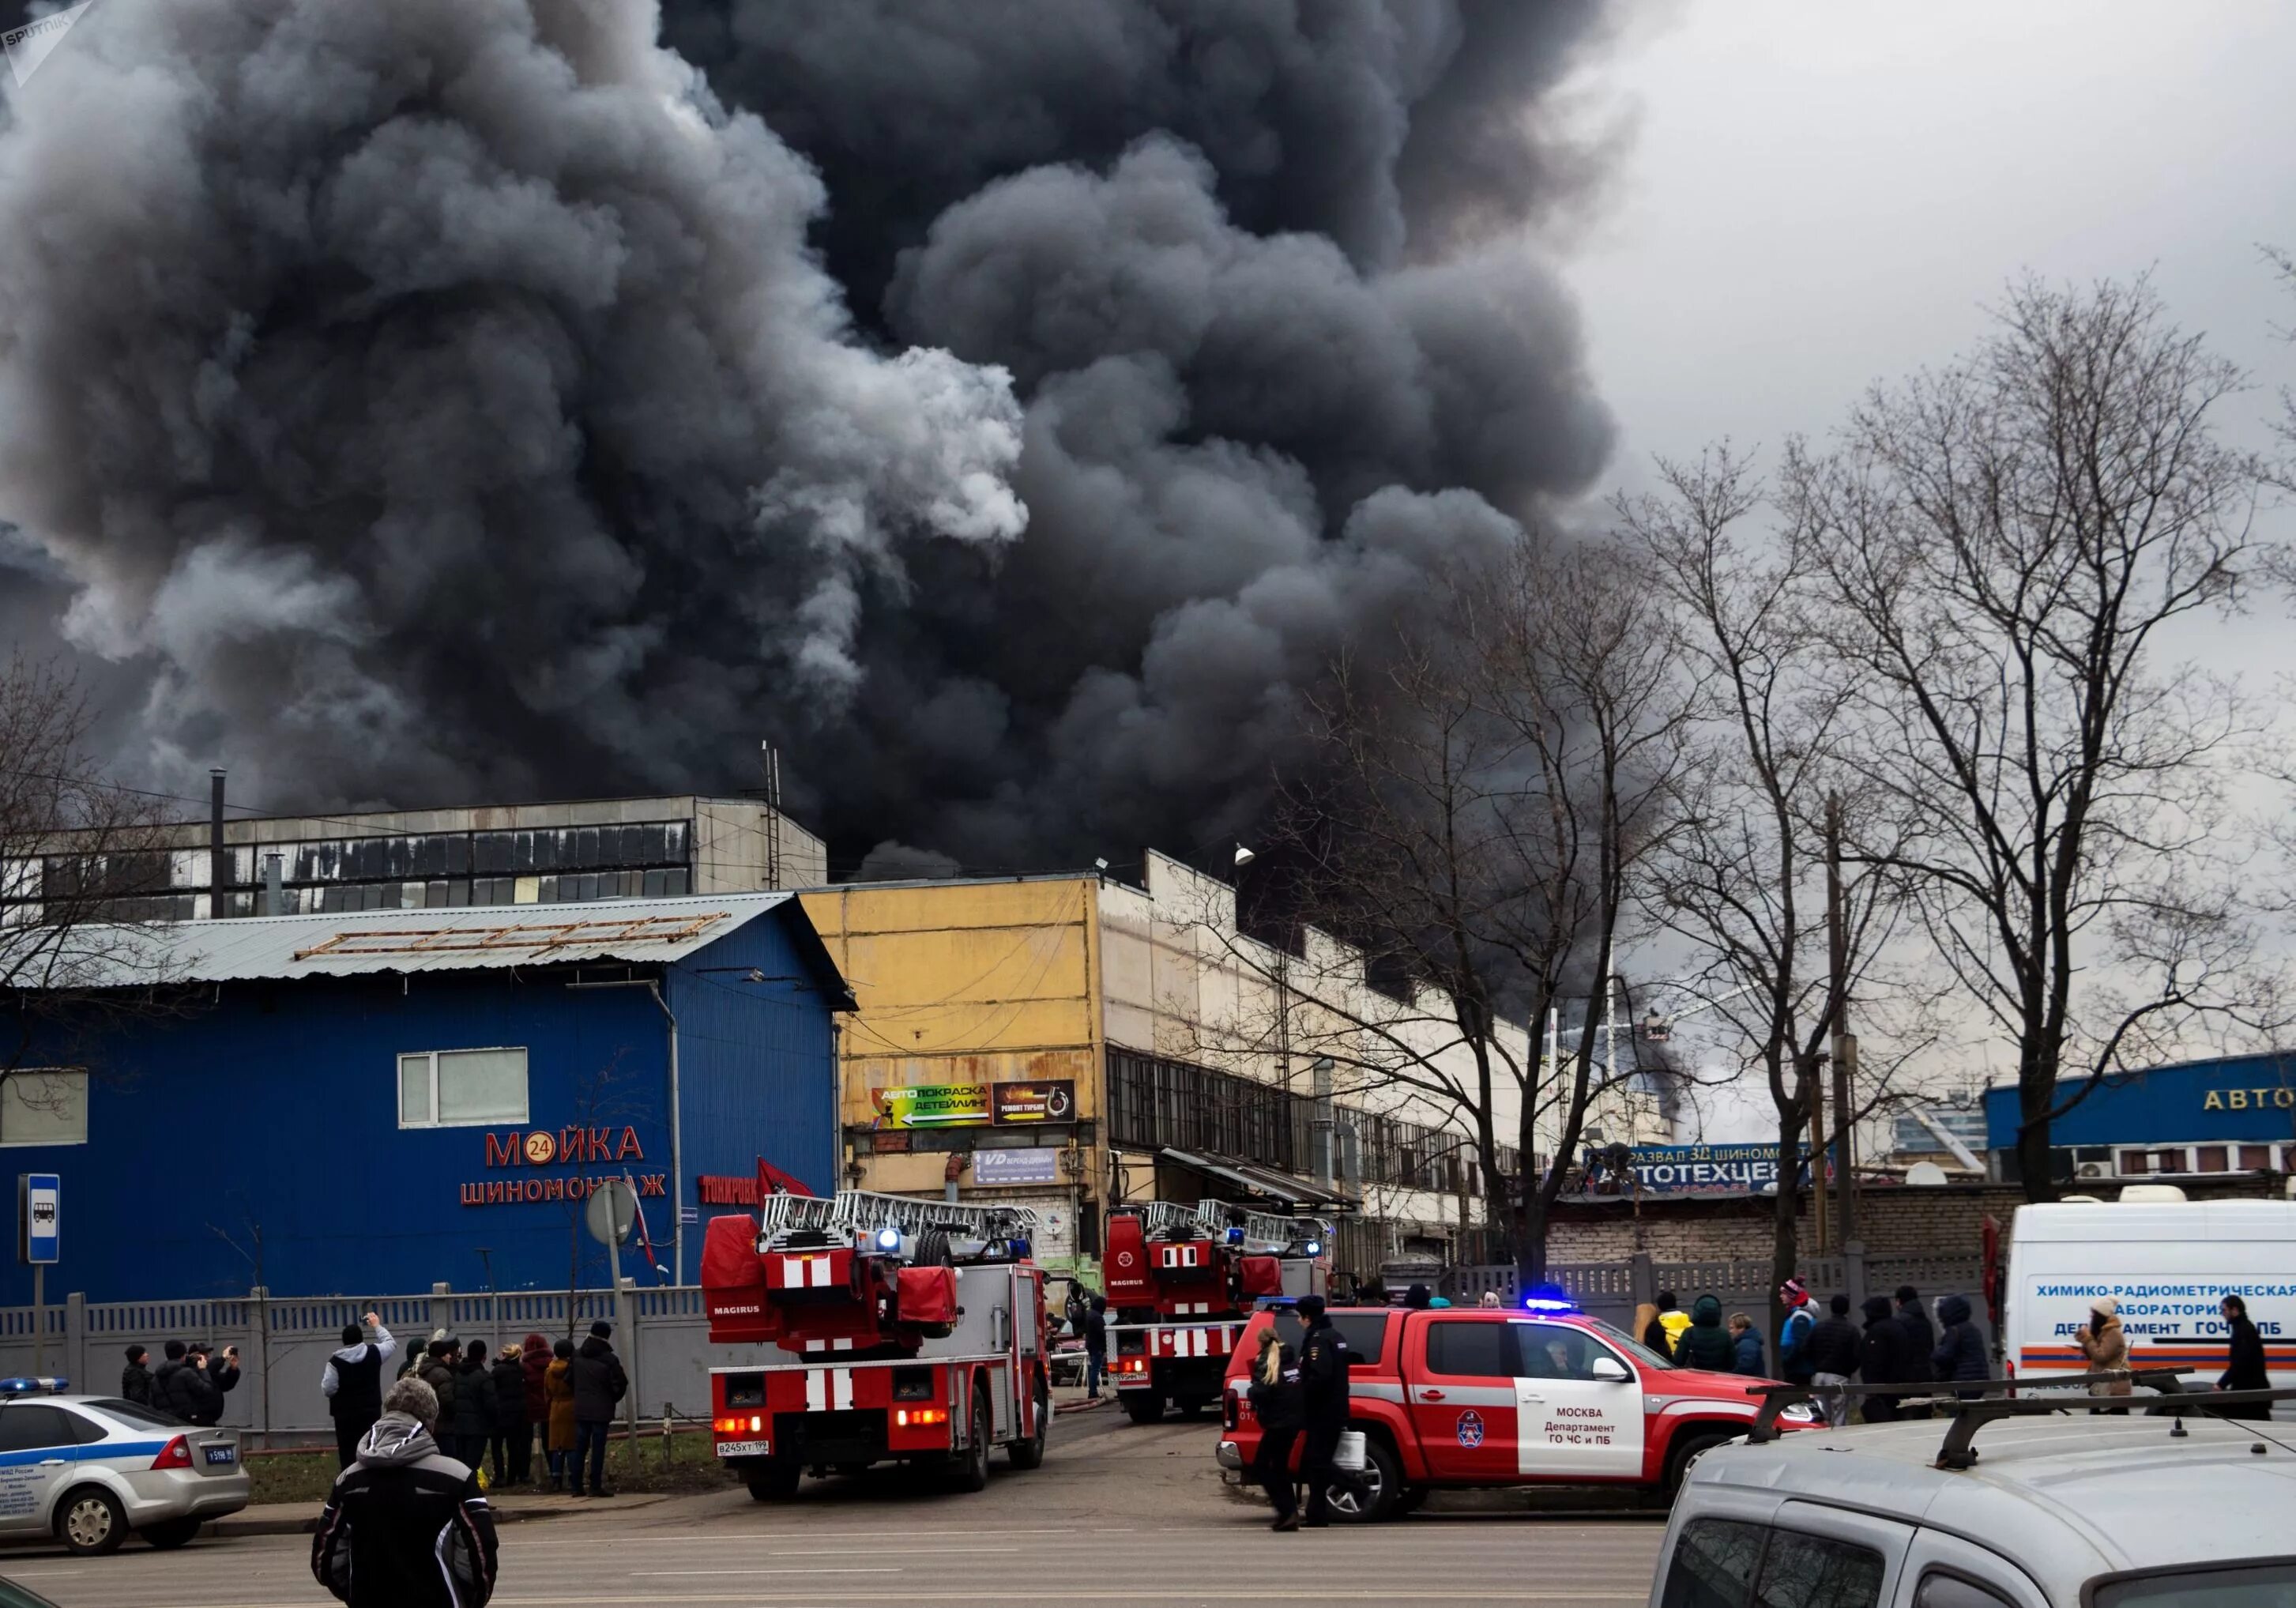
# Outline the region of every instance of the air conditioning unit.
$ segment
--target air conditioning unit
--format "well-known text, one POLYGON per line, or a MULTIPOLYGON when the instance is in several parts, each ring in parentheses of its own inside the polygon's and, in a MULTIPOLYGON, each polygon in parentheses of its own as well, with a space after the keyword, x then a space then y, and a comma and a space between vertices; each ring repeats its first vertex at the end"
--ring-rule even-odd
POLYGON ((2076 1177, 2082 1180, 2095 1180, 2103 1179, 2110 1176, 2110 1170, 2105 1164, 2093 1161, 2079 1164, 2076 1169, 2076 1177))

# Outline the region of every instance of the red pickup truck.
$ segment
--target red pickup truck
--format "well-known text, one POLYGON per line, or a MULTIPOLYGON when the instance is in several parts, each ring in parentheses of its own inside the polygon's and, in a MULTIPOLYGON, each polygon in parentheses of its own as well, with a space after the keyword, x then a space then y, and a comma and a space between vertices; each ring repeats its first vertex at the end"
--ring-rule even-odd
MULTIPOLYGON (((1336 1515, 1360 1522, 1414 1510, 1431 1489, 1560 1483, 1636 1486, 1669 1498, 1698 1453, 1744 1433, 1759 1405, 1746 1391, 1765 1381, 1680 1367, 1564 1301, 1532 1301, 1519 1309, 1332 1309, 1330 1315, 1352 1352, 1350 1423, 1366 1434, 1365 1503, 1334 1490, 1331 1499, 1336 1515)), ((1230 1476, 1243 1478, 1258 1448, 1259 1431, 1248 1405, 1249 1369, 1262 1330, 1272 1322, 1295 1349, 1302 1334, 1296 1313, 1282 1306, 1253 1315, 1234 1353, 1225 1383, 1218 1461, 1230 1476)), ((1822 1420, 1801 1403, 1781 1413, 1782 1427, 1811 1427, 1822 1420)))

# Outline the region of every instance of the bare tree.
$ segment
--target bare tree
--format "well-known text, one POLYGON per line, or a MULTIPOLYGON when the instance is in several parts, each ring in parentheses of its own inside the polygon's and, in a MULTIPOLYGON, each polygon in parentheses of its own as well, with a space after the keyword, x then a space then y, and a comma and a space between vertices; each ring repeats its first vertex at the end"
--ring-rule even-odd
POLYGON ((1471 1134, 1488 1202, 1502 1202, 1526 1285, 1544 1280, 1547 1214, 1563 1188, 1590 1108, 1610 1082, 1595 1053, 1601 1010, 1590 1007, 1578 1025, 1577 1051, 1543 1066, 1529 1036, 1502 1023, 1538 1023, 1569 997, 1595 993, 1612 972, 1647 857, 1672 826, 1682 762, 1684 694, 1669 636, 1635 556, 1603 542, 1573 546, 1532 535, 1496 566, 1455 574, 1428 619, 1406 627, 1382 662, 1344 664, 1314 711, 1321 774, 1291 798, 1283 848, 1296 866, 1300 918, 1364 948, 1365 980, 1386 988, 1355 991, 1352 1004, 1295 968, 1282 980, 1325 1029, 1314 1051, 1343 1061, 1361 1081, 1403 1088, 1452 1114, 1471 1134), (1536 1177, 1513 1176, 1507 1149, 1528 1173, 1545 1150, 1536 1177))
POLYGON ((172 1008, 164 989, 176 969, 157 935, 119 922, 121 897, 166 886, 166 859, 154 800, 111 784, 86 750, 94 714, 70 675, 19 653, 0 666, 0 1004, 6 1011, 4 1037, 0 1037, 0 1078, 12 1078, 34 1057, 51 1065, 68 1045, 78 1056, 101 1024, 120 1014, 172 1008))
POLYGON ((2251 524, 2267 465, 2217 439, 2213 419, 2243 376, 2170 324, 2145 283, 2070 291, 2027 282, 2013 287, 1992 334, 1954 366, 1870 396, 1827 454, 1794 444, 1782 481, 1798 567, 1814 579, 1816 619, 1831 651, 1879 837, 1857 846, 1868 862, 1914 879, 1928 934, 1964 990, 2017 1045, 2020 1168, 2030 1197, 2051 1197, 2050 1128, 2069 1106, 2059 1082, 2156 1054, 2200 1017, 2262 1030, 2278 1016, 2273 980, 2251 964, 2258 937, 2243 887, 2245 845, 2226 799, 2236 752, 2267 729, 2234 683, 2163 661, 2167 629, 2189 615, 2236 607, 2245 569, 2261 557, 2251 524))
MULTIPOLYGON (((1857 769, 1839 751, 1852 726, 1853 699, 1841 677, 1829 676, 1829 648, 1813 624, 1808 554, 1747 528, 1765 493, 1749 464, 1723 444, 1693 463, 1659 462, 1660 493, 1614 499, 1620 529, 1645 554, 1679 620, 1684 651, 1705 694, 1698 710, 1695 797, 1660 859, 1652 891, 1657 919, 1691 946, 1720 1016, 1742 1046, 1744 1068, 1764 1079, 1775 1116, 1777 1188, 1775 1202, 1772 1289, 1794 1274, 1799 1258, 1800 1158, 1812 1132, 1834 1028, 1854 997, 1864 1033, 1849 1110, 1835 1108, 1816 1153, 1838 1146, 1881 1104, 1913 1052, 1930 1044, 1920 993, 1883 964, 1907 910, 1912 881, 1887 862, 1855 866, 1841 882, 1838 972, 1828 918, 1827 812, 1859 797, 1857 769)), ((1876 841, 1888 823, 1873 823, 1859 835, 1876 841)))

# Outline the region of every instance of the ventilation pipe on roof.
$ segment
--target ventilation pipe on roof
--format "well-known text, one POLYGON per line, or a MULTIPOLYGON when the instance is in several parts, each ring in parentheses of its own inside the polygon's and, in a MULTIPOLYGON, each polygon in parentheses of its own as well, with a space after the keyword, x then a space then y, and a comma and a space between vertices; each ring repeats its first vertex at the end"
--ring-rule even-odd
POLYGON ((264 861, 264 915, 275 916, 284 914, 283 856, 275 850, 265 855, 264 861))
POLYGON ((226 770, 221 767, 211 768, 210 824, 210 915, 220 919, 229 914, 230 863, 225 841, 226 770))

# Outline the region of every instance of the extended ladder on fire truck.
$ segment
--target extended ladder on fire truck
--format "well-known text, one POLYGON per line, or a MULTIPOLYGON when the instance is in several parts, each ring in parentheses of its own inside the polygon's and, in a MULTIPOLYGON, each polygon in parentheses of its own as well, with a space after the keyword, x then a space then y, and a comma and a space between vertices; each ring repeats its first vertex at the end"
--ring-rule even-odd
POLYGON ((1169 1404, 1192 1413, 1218 1399, 1227 1360, 1257 1301, 1324 1292, 1331 1227, 1321 1220, 1286 1217, 1224 1202, 1174 1202, 1158 1201, 1111 1210, 1104 1266, 1108 1297, 1120 1321, 1109 1326, 1111 1374, 1119 1400, 1136 1423, 1159 1421, 1169 1404))
POLYGON ((712 1341, 756 1348, 754 1360, 711 1368, 716 1449, 759 1500, 791 1495, 805 1472, 848 1473, 886 1460, 946 1464, 964 1489, 986 1484, 990 1447, 1004 1446, 1014 1468, 1034 1468, 1043 1458, 1050 1417, 1042 1273, 1029 1261, 1036 1218, 1028 1210, 850 1191, 829 1198, 767 1195, 756 1216, 714 1218, 706 1230, 701 1275, 712 1341))

